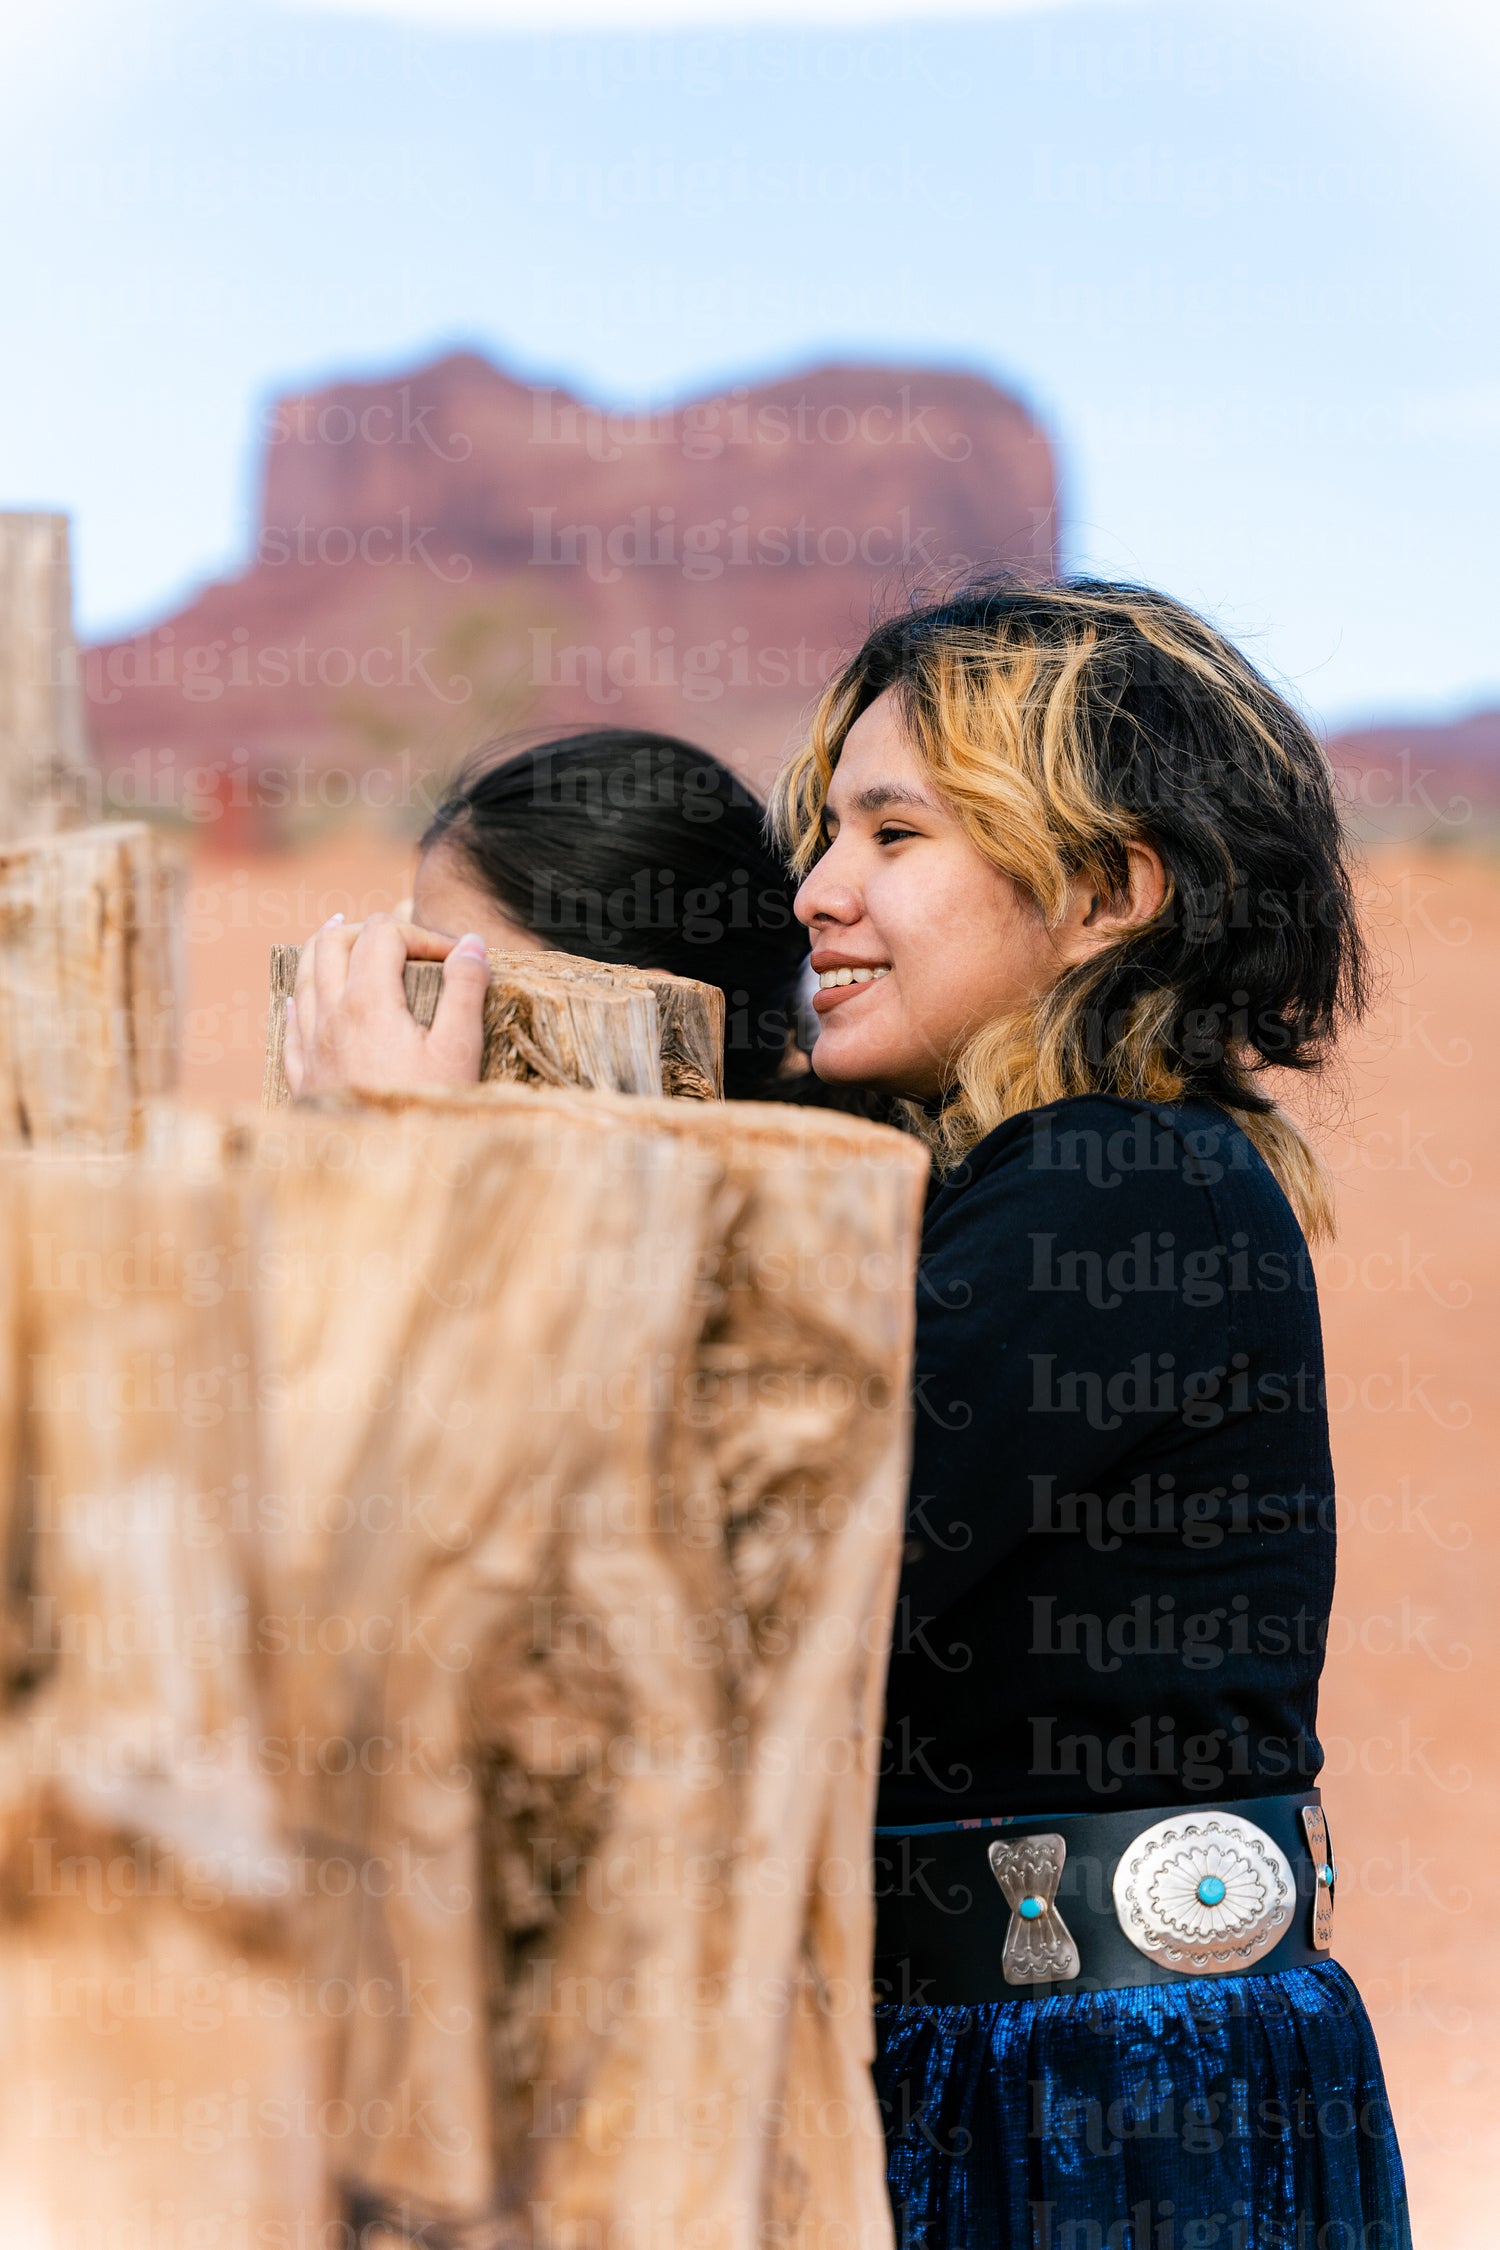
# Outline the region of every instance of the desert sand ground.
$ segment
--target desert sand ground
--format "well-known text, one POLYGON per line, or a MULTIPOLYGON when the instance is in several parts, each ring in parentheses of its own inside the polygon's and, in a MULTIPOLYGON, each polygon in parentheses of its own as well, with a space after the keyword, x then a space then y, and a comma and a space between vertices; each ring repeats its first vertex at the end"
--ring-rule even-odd
POLYGON ((1500 1584, 1500 1512, 1496 1508, 1500 1402, 1494 1364, 1500 1332, 1500 1050, 1485 1030, 1500 987, 1500 861, 1448 855, 1372 856, 1372 924, 1385 955, 1388 990, 1351 1055, 1348 1116, 1327 1144, 1340 1178, 1340 1239, 1319 1258, 1342 1532, 1340 1576, 1324 1702, 1325 1788, 1341 1873, 1337 1941, 1376 2023, 1410 2170, 1416 2244, 1475 2250, 1494 2242, 1500 2147, 1500 1895, 1494 1879, 1500 1840, 1494 1705, 1500 1685, 1494 1607, 1500 1584))
MULTIPOLYGON (((1500 1686, 1492 1612, 1500 1585, 1500 1391, 1492 1367, 1500 1326, 1500 1046, 1485 1029, 1500 993, 1500 857, 1385 849, 1370 856, 1370 923, 1384 962, 1385 992, 1350 1053, 1342 1100, 1323 1121, 1323 1142, 1341 1181, 1339 1242, 1320 1257, 1341 1523, 1340 1584, 1324 1698, 1325 1792, 1340 1870, 1336 1948, 1362 1988, 1379 2034, 1409 2169, 1418 2249, 1490 2250, 1500 2155, 1500 1808, 1495 1747, 1500 1686)), ((202 1099, 258 1098, 269 944, 304 935, 330 914, 389 906, 408 887, 408 857, 389 842, 349 836, 290 857, 197 857, 190 901, 186 1093, 202 1099)))

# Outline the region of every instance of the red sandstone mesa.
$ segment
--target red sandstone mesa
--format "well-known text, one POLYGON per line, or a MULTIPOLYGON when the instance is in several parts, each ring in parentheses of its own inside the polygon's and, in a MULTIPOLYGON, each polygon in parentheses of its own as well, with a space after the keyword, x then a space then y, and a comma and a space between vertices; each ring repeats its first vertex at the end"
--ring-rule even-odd
POLYGON ((380 811, 421 765, 444 764, 501 727, 606 722, 683 730, 762 777, 842 652, 858 641, 878 600, 989 560, 1044 574, 1056 567, 1057 478, 1049 439, 1024 405, 981 378, 913 369, 835 366, 658 410, 605 410, 464 353, 387 382, 349 383, 271 405, 263 421, 262 511, 246 570, 134 638, 89 652, 89 716, 97 751, 119 787, 126 768, 138 802, 181 803, 212 820, 257 801, 279 826, 362 797, 380 811), (304 761, 322 780, 275 777, 304 761))

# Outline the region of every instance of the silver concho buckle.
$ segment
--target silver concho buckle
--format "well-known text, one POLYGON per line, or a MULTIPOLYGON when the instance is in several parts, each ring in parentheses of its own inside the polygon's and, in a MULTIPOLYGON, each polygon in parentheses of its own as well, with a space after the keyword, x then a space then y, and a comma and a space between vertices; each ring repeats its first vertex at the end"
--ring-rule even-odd
POLYGON ((1066 1855, 1065 1840, 1058 1834, 1039 1834, 1011 1842, 993 1841, 988 1848, 989 1863, 1011 1911, 1002 1957, 1002 1972, 1007 1983, 1021 1985, 1071 1981, 1079 1975, 1080 1961, 1077 1946, 1054 1902, 1066 1855))
POLYGON ((1114 1909, 1123 1933, 1143 1955, 1188 1976, 1231 1974, 1252 1967, 1288 1931, 1296 1904, 1296 1882, 1289 1862, 1274 1840, 1246 1818, 1207 1808, 1175 1814, 1140 1833, 1121 1856, 1113 1880, 1114 1909))

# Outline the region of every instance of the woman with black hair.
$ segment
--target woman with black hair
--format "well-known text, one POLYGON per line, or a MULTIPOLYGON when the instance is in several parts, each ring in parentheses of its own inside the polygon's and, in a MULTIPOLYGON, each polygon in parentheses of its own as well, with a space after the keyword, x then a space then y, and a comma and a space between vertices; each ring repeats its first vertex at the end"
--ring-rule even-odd
POLYGON ((816 1073, 905 1099, 938 1164, 919 1277, 914 1460, 877 1819, 877 2073, 902 2250, 1401 2250, 1409 2241, 1400 2161, 1371 2030, 1354 1986, 1330 1956, 1335 1870, 1318 1790, 1317 1691, 1333 1582, 1333 1490, 1316 1294, 1306 1241, 1331 1231, 1330 1194, 1314 1150, 1268 1090, 1266 1071, 1314 1072, 1365 993, 1364 963, 1330 772, 1307 726, 1230 644, 1184 607, 1145 589, 1080 580, 1039 587, 995 580, 882 624, 829 688, 775 799, 818 975, 816 1073))
POLYGON ((764 807, 729 768, 686 741, 647 731, 595 728, 507 754, 497 745, 478 754, 441 799, 422 839, 409 914, 371 917, 364 925, 329 924, 305 947, 288 1026, 287 1070, 293 1092, 351 1083, 465 1083, 477 1078, 486 948, 564 951, 622 965, 663 969, 716 984, 726 1000, 725 1092, 730 1098, 800 1100, 852 1107, 865 1106, 812 1078, 796 1036, 808 940, 791 909, 794 886, 764 836, 764 807), (401 998, 400 969, 407 958, 446 959, 443 1000, 430 1032, 413 1023, 401 998))

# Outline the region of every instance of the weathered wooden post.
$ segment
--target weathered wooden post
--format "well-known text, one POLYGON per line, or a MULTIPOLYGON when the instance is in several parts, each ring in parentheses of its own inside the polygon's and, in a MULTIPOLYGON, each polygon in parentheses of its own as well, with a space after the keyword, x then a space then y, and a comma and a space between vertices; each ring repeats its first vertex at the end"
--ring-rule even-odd
POLYGON ((66 518, 52 515, 0 514, 0 1145, 107 1150, 135 1145, 145 1102, 176 1084, 181 980, 179 909, 183 867, 174 843, 140 822, 97 825, 97 775, 88 760, 77 658, 72 637, 66 518))
POLYGON ((0 1457, 9 1461, 8 1696, 0 1736, 10 1917, 0 1938, 0 1988, 54 1997, 24 2037, 14 2014, 0 2193, 13 2238, 54 2250, 126 2199, 236 2245, 339 2218, 380 2241, 576 2250, 582 2245, 888 2250, 889 2224, 869 2075, 867 1852, 880 1688, 902 1513, 912 1262, 923 1157, 896 1135, 827 1114, 496 1085, 458 1095, 309 1103, 223 1128, 159 1115, 156 1155, 117 1162, 15 1159, 3 1175, 11 1289, 0 1301, 0 1457), (177 2003, 189 1990, 215 1996, 198 2028, 177 2003), (136 1981, 168 1995, 136 2020, 136 1981), (137 2122, 100 2140, 90 2117, 137 2122))
POLYGON ((92 798, 96 777, 88 753, 81 682, 73 633, 67 518, 59 514, 0 512, 0 837, 36 836, 87 823, 98 815, 92 798))
POLYGON ((102 2241, 311 2241, 319 2215, 333 2216, 323 2139, 326 2028, 298 1998, 296 1863, 284 1825, 264 1707, 256 1517, 262 1492, 252 1296, 235 1282, 245 1236, 229 1183, 143 1167, 27 1157, 0 1165, 0 1442, 5 1462, 4 1693, 0 1703, 0 2240, 38 2250, 102 2241))
POLYGON ((185 869, 172 841, 142 823, 117 823, 0 845, 0 1144, 54 1150, 118 1151, 137 1145, 146 1103, 177 1083, 181 979, 180 902, 185 869))
POLYGON ((295 1821, 300 1836, 338 1839, 341 1859, 406 1869, 408 1890, 326 1926, 349 1981, 356 1956, 426 1996, 420 2023, 392 2022, 386 1992, 347 2028, 340 2083, 352 2113, 384 2100, 389 2128, 338 2151, 352 2210, 464 2244, 701 2243, 708 2250, 839 2241, 882 2250, 890 2225, 870 2080, 868 1853, 880 1693, 903 1510, 912 1270, 924 1156, 897 1135, 830 1115, 485 1086, 463 1095, 303 1106, 240 1134, 274 1273, 265 1331, 283 1409, 274 1426, 297 1616, 344 1619, 344 1641, 389 1640, 399 1614, 405 1646, 279 1675, 304 1723, 328 1727, 349 1778, 316 1785, 295 1821))

